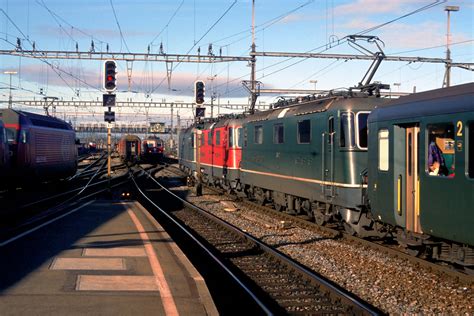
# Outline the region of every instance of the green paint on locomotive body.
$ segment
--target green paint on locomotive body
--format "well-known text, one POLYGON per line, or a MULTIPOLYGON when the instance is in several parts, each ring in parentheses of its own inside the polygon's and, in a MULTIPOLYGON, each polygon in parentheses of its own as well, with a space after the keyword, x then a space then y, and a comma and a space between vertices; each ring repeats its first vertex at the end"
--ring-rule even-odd
MULTIPOLYGON (((365 114, 360 117, 361 125, 368 114, 376 105, 386 103, 385 99, 363 96, 356 97, 334 96, 258 113, 247 118, 243 125, 243 145, 241 167, 241 177, 243 183, 316 201, 328 202, 347 208, 360 208, 361 203, 362 189, 361 175, 367 167, 367 148, 363 148, 357 141, 345 147, 341 147, 341 116, 353 118, 354 129, 345 132, 346 139, 351 136, 357 128, 358 113, 365 114), (310 120, 310 140, 300 141, 298 131, 298 125, 310 120), (329 119, 333 117, 333 137, 332 146, 329 140, 329 119), (283 126, 283 138, 274 135, 283 126), (255 139, 263 131, 261 144, 256 143, 255 139)), ((366 130, 362 130, 361 134, 366 136, 366 130)))
MULTIPOLYGON (((418 161, 417 165, 419 184, 419 218, 422 232, 437 237, 470 245, 474 245, 474 158, 474 84, 466 84, 454 87, 424 92, 402 98, 387 106, 374 110, 369 119, 369 180, 368 191, 372 214, 381 221, 406 228, 405 196, 401 197, 402 206, 401 212, 397 212, 397 201, 398 196, 397 180, 400 175, 404 175, 407 161, 405 129, 414 126, 419 127, 418 147, 417 151, 418 161), (429 175, 428 148, 433 135, 433 127, 442 126, 452 135, 445 143, 455 148, 443 153, 449 175, 429 175), (384 171, 379 169, 379 144, 378 135, 381 130, 387 130, 389 134, 388 170, 384 171)), ((401 193, 405 192, 407 184, 402 180, 401 193)))

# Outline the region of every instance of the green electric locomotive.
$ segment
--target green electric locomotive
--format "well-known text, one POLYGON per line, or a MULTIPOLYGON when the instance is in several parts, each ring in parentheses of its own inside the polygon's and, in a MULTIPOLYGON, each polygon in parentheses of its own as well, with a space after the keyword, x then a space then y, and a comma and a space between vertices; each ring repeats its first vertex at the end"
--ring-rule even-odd
POLYGON ((388 102, 390 100, 368 95, 364 93, 338 92, 324 97, 300 99, 286 106, 248 116, 243 122, 243 139, 242 158, 240 166, 240 179, 248 196, 263 203, 270 202, 278 209, 296 213, 305 213, 314 217, 320 225, 336 217, 342 217, 348 226, 354 221, 354 216, 359 221, 364 204, 362 191, 366 189, 367 147, 368 143, 367 120, 370 112, 374 107, 388 102))

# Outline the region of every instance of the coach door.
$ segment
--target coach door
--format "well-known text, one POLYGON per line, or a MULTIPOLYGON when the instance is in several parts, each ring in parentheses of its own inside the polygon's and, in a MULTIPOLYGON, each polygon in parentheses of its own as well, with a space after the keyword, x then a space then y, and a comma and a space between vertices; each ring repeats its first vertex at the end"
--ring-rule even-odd
MULTIPOLYGON (((405 207, 406 215, 405 213, 406 230, 421 233, 419 213, 419 172, 418 167, 419 155, 419 126, 406 127, 405 134, 406 143, 405 148, 405 188, 404 192, 405 198, 405 207)), ((401 190, 403 186, 400 182, 397 190, 401 190)), ((400 204, 403 201, 399 193, 400 204)))

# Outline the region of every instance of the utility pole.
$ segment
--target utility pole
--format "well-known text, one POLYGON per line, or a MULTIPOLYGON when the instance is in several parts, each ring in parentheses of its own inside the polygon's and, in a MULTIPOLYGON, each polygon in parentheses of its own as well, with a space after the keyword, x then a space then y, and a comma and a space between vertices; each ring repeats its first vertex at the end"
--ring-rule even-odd
POLYGON ((256 54, 255 56, 256 51, 255 38, 255 0, 252 0, 252 35, 251 54, 250 52, 251 58, 251 62, 250 60, 251 66, 251 101, 250 110, 253 114, 255 106, 257 97, 256 92, 256 54))
POLYGON ((171 125, 170 134, 170 148, 173 148, 174 144, 173 135, 173 129, 174 127, 173 125, 174 121, 173 123, 174 117, 173 112, 174 108, 173 110, 173 105, 171 105, 171 118, 170 127, 171 125))
POLYGON ((8 109, 11 109, 12 107, 12 75, 17 74, 17 72, 15 71, 4 71, 4 74, 8 74, 10 78, 9 79, 9 94, 8 109))
POLYGON ((450 12, 454 12, 459 11, 459 6, 447 6, 446 5, 445 10, 447 13, 447 24, 446 45, 447 48, 446 53, 446 62, 445 79, 443 85, 443 87, 450 87, 450 82, 451 62, 452 62, 450 54, 450 47, 449 49, 450 43, 450 12))

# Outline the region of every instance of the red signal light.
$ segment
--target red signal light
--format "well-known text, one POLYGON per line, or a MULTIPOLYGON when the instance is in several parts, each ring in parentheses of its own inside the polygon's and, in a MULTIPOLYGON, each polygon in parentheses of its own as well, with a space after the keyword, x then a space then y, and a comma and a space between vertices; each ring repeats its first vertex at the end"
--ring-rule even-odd
POLYGON ((109 92, 116 90, 116 62, 113 60, 108 60, 104 62, 104 75, 105 73, 104 80, 104 89, 109 92))

